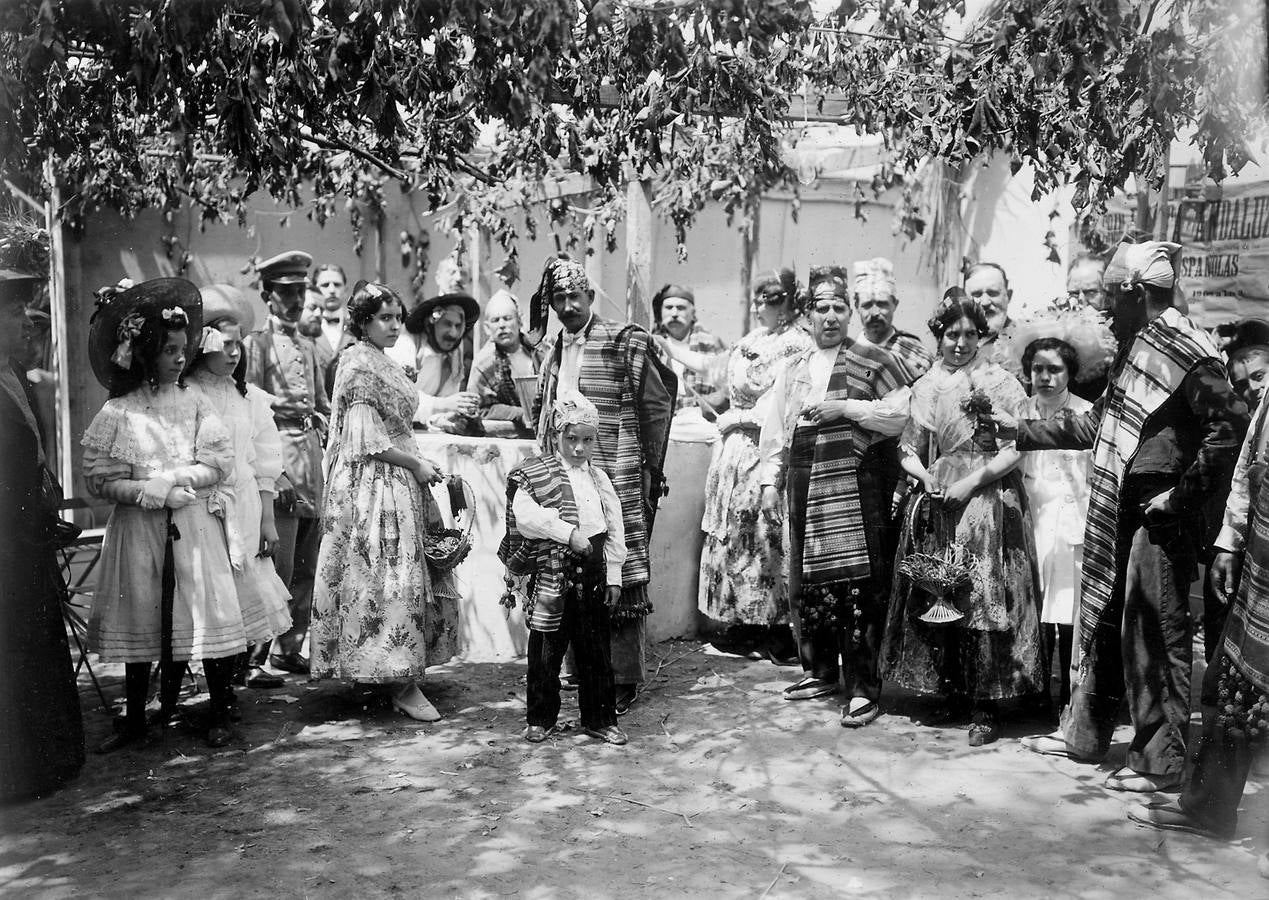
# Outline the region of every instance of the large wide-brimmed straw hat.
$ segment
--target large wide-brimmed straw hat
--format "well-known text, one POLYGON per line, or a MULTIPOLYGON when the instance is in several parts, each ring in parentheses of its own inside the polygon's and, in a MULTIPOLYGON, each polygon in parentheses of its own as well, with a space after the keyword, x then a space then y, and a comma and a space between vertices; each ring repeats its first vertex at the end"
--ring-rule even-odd
POLYGON ((219 283, 200 287, 203 322, 209 325, 228 318, 238 324, 244 336, 261 328, 270 312, 258 292, 251 295, 230 284, 219 283))
POLYGON ((198 288, 186 279, 168 277, 154 279, 124 288, 105 288, 98 292, 97 307, 91 319, 89 338, 89 356, 94 375, 101 384, 112 392, 141 384, 139 365, 133 360, 130 347, 136 324, 162 316, 165 311, 178 308, 184 312, 190 353, 199 345, 203 318, 201 297, 198 288))
POLYGON ((414 334, 422 333, 431 322, 439 310, 451 306, 460 306, 465 313, 466 331, 470 331, 480 316, 480 306, 473 296, 461 292, 444 294, 424 300, 410 312, 404 323, 407 331, 414 334))

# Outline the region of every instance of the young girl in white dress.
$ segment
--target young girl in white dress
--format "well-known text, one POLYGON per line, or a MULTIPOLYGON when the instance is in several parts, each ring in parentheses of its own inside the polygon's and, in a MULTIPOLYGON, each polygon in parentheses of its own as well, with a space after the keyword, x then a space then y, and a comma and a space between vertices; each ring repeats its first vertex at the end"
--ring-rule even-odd
MULTIPOLYGON (((1084 528, 1088 509, 1092 463, 1091 450, 1044 450, 1023 453, 1022 470, 1031 507, 1042 599, 1041 622, 1047 657, 1051 662, 1055 649, 1059 662, 1061 684, 1059 709, 1069 701, 1072 654, 1074 624, 1078 615, 1082 569, 1084 528)), ((1080 369, 1076 348, 1059 338, 1047 337, 1030 342, 1022 355, 1022 367, 1032 386, 1032 394, 1026 400, 1020 416, 1033 419, 1051 419, 1060 415, 1079 415, 1093 404, 1071 393, 1068 387, 1080 369)))
MULTIPOLYGON (((290 630, 289 591, 276 572, 271 555, 278 538, 273 518, 275 485, 283 470, 282 442, 274 421, 269 394, 245 381, 246 365, 242 339, 258 326, 264 308, 230 285, 214 285, 202 289, 204 322, 199 347, 190 369, 189 383, 205 396, 228 429, 234 452, 233 471, 217 488, 225 500, 228 543, 246 639, 258 647, 268 648, 271 638, 290 630)), ((244 681, 250 687, 281 687, 282 678, 262 671, 258 665, 252 665, 244 681)))
POLYGON ((126 714, 121 728, 99 748, 106 753, 143 739, 147 730, 145 709, 151 664, 162 660, 161 717, 165 723, 174 711, 187 661, 201 658, 212 701, 207 743, 220 747, 230 740, 229 712, 232 657, 245 648, 245 636, 226 540, 222 506, 215 487, 233 471, 233 453, 228 433, 205 398, 182 382, 188 349, 201 333, 201 305, 197 287, 182 279, 164 277, 125 289, 101 291, 90 331, 90 357, 96 377, 112 394, 84 434, 83 471, 90 493, 115 501, 105 534, 89 621, 89 644, 104 660, 125 662, 126 714))

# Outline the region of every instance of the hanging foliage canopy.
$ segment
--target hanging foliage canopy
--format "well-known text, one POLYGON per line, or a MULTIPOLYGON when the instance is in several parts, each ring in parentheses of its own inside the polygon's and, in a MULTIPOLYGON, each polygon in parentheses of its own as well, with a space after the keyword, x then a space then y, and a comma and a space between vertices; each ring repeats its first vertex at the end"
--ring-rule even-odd
POLYGON ((960 25, 964 4, 942 0, 844 0, 836 7, 797 0, 170 0, 17 0, 0 8, 0 167, 31 187, 47 160, 65 188, 64 219, 74 228, 101 205, 124 212, 196 204, 205 220, 246 220, 248 195, 261 190, 323 222, 346 203, 355 221, 394 183, 446 211, 456 233, 484 225, 509 252, 513 279, 515 239, 545 214, 583 234, 602 228, 612 244, 630 179, 651 181, 655 208, 676 226, 679 240, 707 201, 747 216, 764 190, 797 181, 783 156, 793 98, 825 117, 886 137, 900 175, 930 156, 956 163, 999 151, 1035 168, 1038 192, 1075 177, 1079 203, 1100 203, 1130 175, 1159 180, 1164 150, 1181 129, 1193 129, 1210 174, 1218 178, 1243 166, 1266 107, 1247 87, 1247 60, 1264 56, 1259 4, 1198 0, 1009 0, 989 4, 969 30, 960 25), (589 189, 583 208, 561 195, 564 180, 589 189))

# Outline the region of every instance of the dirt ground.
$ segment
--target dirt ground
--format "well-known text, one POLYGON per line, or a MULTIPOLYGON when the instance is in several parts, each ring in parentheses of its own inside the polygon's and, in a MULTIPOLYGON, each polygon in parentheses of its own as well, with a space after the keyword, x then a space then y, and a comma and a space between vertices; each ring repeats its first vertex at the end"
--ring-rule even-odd
MULTIPOLYGON (((1039 721, 1012 722, 1005 739, 988 748, 970 749, 961 728, 917 728, 907 718, 920 702, 887 694, 888 714, 860 732, 840 728, 836 698, 789 704, 778 693, 796 671, 719 653, 707 645, 676 640, 653 647, 655 679, 624 722, 632 743, 616 749, 569 730, 539 746, 523 743, 524 663, 456 663, 436 669, 425 686, 445 720, 425 726, 396 715, 382 702, 362 705, 346 686, 293 679, 283 691, 241 691, 245 716, 233 745, 210 752, 195 735, 172 729, 160 743, 106 757, 91 755, 79 779, 51 798, 0 811, 0 895, 27 897, 694 897, 1267 897, 1269 884, 1255 873, 1267 830, 1265 773, 1253 774, 1236 843, 1137 828, 1125 816, 1138 799, 1102 789, 1108 770, 1025 753, 1015 737, 1042 729, 1039 721)), ((86 684, 84 696, 90 747, 104 737, 110 724, 86 684)), ((107 668, 107 692, 119 696, 119 673, 107 668)), ((574 695, 565 695, 564 717, 576 716, 574 695)), ((197 713, 205 694, 187 700, 197 713)))

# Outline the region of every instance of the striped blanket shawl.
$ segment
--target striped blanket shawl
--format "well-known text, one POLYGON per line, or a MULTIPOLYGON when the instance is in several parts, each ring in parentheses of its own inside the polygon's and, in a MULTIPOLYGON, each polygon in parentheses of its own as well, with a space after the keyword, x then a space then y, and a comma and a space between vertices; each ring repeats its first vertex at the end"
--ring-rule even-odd
POLYGON ((524 538, 517 530, 512 501, 517 490, 527 491, 531 498, 542 507, 558 510, 564 522, 577 526, 578 514, 570 483, 560 461, 553 455, 531 457, 512 470, 507 481, 506 529, 498 550, 498 555, 510 574, 529 577, 527 589, 528 602, 525 612, 526 623, 529 629, 542 632, 558 632, 562 617, 566 568, 568 561, 568 548, 552 540, 524 538))
POLYGON ((905 373, 905 384, 910 385, 927 372, 934 363, 935 356, 915 335, 895 329, 883 347, 890 352, 905 373))
POLYGON ((1269 491, 1262 486, 1253 496, 1251 515, 1238 594, 1231 607, 1223 639, 1224 650, 1232 663, 1243 675, 1261 690, 1269 693, 1269 491))
POLYGON ((1220 360, 1219 354, 1210 337, 1176 309, 1167 309, 1137 334, 1108 392, 1107 403, 1093 447, 1094 466, 1084 548, 1080 620, 1082 650, 1086 659, 1098 635, 1110 640, 1119 633, 1120 623, 1107 617, 1116 579, 1117 533, 1122 481, 1140 447, 1142 429, 1149 418, 1180 388, 1189 371, 1206 360, 1220 360))
MULTIPOLYGON (((658 446, 646 446, 640 427, 639 405, 648 366, 656 364, 672 398, 678 384, 671 368, 660 363, 649 334, 638 326, 612 322, 593 315, 583 349, 578 384, 579 391, 597 407, 600 422, 593 462, 609 476, 622 507, 628 556, 622 571, 624 589, 648 583, 650 572, 648 551, 652 512, 645 503, 641 472, 646 468, 652 472, 654 481, 661 477, 669 436, 658 446)), ((549 425, 557 390, 562 345, 558 341, 539 376, 536 405, 539 442, 547 455, 555 452, 555 440, 549 425)))
MULTIPOLYGON (((872 573, 857 471, 861 456, 879 437, 852 420, 819 425, 807 494, 806 529, 803 546, 803 580, 809 584, 868 581, 872 573)), ((828 384, 825 400, 878 400, 908 384, 908 371, 888 352, 870 344, 858 341, 840 347, 828 384)), ((789 361, 791 367, 805 367, 815 350, 789 361)), ((796 417, 801 408, 801 399, 791 398, 790 415, 796 417)), ((786 440, 791 440, 796 422, 786 422, 786 440)), ((795 377, 789 383, 804 381, 795 377)))

